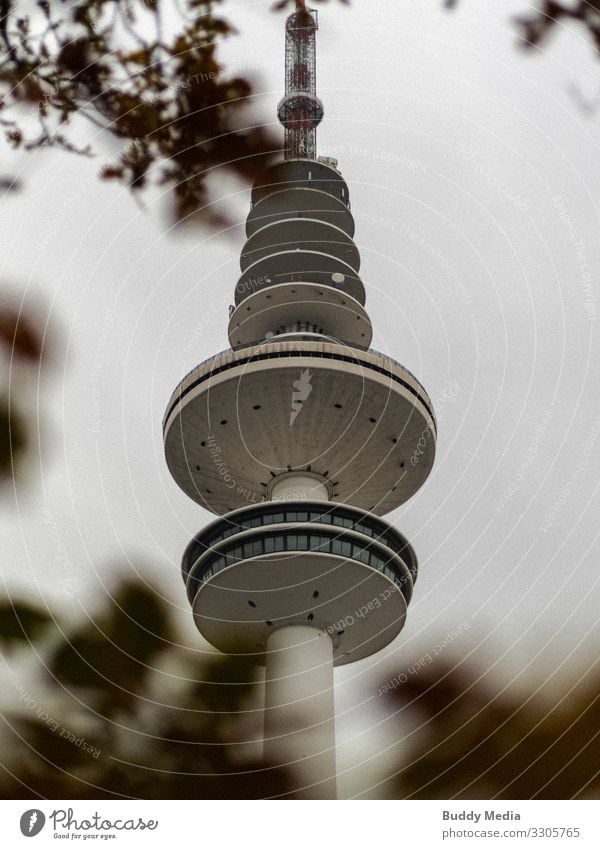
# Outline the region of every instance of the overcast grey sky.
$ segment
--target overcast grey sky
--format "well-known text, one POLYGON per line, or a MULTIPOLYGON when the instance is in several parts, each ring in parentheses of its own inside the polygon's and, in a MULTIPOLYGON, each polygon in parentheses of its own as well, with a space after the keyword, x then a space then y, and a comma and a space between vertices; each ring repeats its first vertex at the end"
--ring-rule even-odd
MULTIPOLYGON (((336 156, 350 190, 375 348, 393 355, 418 376, 433 399, 439 418, 438 453, 433 473, 416 497, 388 517, 415 545, 421 568, 406 628, 388 650, 336 673, 341 769, 365 758, 378 759, 391 739, 372 688, 416 659, 461 622, 470 626, 448 649, 457 660, 467 655, 505 682, 541 684, 560 664, 573 677, 597 652, 600 599, 598 556, 600 409, 598 386, 600 115, 583 114, 576 96, 592 99, 600 92, 600 67, 587 40, 574 28, 561 28, 543 53, 517 51, 512 16, 527 9, 526 0, 466 0, 451 14, 424 0, 356 0, 349 9, 334 3, 319 6, 318 91, 327 112, 318 134, 319 154, 336 156)), ((2 207, 0 276, 51 319, 57 341, 54 367, 40 386, 31 381, 19 391, 40 415, 40 453, 15 504, 3 510, 3 573, 8 590, 88 609, 105 596, 118 562, 120 574, 136 571, 162 587, 191 646, 207 647, 193 628, 178 564, 187 540, 211 518, 177 489, 164 464, 160 423, 168 397, 183 373, 226 346, 227 306, 233 299, 250 191, 241 185, 214 183, 240 225, 228 234, 170 232, 164 197, 148 196, 142 210, 124 189, 96 178, 111 149, 96 138, 97 158, 86 160, 48 151, 3 161, 3 170, 19 171, 26 188, 2 207)), ((283 17, 269 11, 269 2, 225 3, 225 10, 242 31, 222 53, 231 66, 256 78, 255 115, 272 124, 283 85, 283 17)), ((346 793, 359 787, 356 773, 341 778, 346 793)))

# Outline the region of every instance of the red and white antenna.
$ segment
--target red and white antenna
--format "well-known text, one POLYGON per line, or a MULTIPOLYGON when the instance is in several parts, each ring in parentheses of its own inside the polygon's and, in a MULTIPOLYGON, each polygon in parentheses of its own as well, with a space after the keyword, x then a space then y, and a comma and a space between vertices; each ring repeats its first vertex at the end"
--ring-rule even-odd
POLYGON ((306 9, 303 2, 298 1, 296 11, 286 19, 285 66, 285 95, 278 105, 278 118, 285 129, 285 159, 316 159, 316 128, 322 119, 324 114, 323 105, 316 95, 316 32, 318 28, 318 12, 306 9))

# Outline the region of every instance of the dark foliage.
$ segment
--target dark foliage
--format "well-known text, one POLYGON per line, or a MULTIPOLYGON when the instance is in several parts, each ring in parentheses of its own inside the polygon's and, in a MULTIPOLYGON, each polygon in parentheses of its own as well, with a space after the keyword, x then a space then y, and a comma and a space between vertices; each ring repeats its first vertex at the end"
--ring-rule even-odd
POLYGON ((499 694, 491 683, 486 683, 483 672, 467 665, 456 668, 439 664, 411 676, 388 697, 396 706, 416 712, 423 730, 416 737, 411 753, 385 790, 395 798, 472 799, 548 799, 597 798, 600 793, 600 677, 597 663, 572 691, 558 679, 551 700, 524 696, 510 689, 499 694))
POLYGON ((21 602, 5 599, 0 601, 0 646, 4 652, 13 646, 24 642, 28 643, 36 640, 45 633, 52 621, 51 615, 47 612, 26 602, 21 602))
MULTIPOLYGON (((169 610, 156 592, 141 584, 126 582, 119 587, 109 603, 94 619, 83 622, 71 633, 61 633, 59 645, 49 653, 45 670, 40 667, 40 689, 16 683, 24 707, 4 717, 1 735, 3 754, 0 772, 0 798, 135 798, 152 799, 263 798, 286 793, 288 776, 268 768, 250 751, 245 738, 261 714, 247 706, 255 685, 256 670, 242 659, 213 655, 200 659, 179 645, 169 610), (178 677, 179 693, 170 705, 161 683, 178 677)), ((51 618, 32 607, 4 602, 0 610, 0 640, 4 643, 38 637, 51 618)))
POLYGON ((255 122, 247 110, 253 89, 247 78, 228 75, 216 56, 221 41, 236 32, 230 23, 215 11, 221 0, 184 0, 176 6, 157 0, 87 0, 68 5, 60 0, 37 0, 28 4, 0 0, 0 40, 5 52, 0 64, 0 122, 10 146, 32 150, 47 146, 90 155, 90 148, 78 149, 69 132, 74 116, 83 117, 123 143, 119 160, 102 168, 103 178, 125 181, 135 191, 151 183, 174 187, 176 217, 200 216, 209 223, 221 224, 224 218, 211 207, 206 181, 218 168, 250 181, 281 148, 281 139, 255 122), (180 11, 179 27, 164 18, 175 9, 180 11))
POLYGON ((25 456, 31 440, 30 432, 32 423, 23 414, 20 408, 19 386, 15 376, 19 367, 27 366, 31 369, 39 369, 40 365, 47 354, 42 333, 31 316, 7 303, 1 303, 0 308, 0 347, 6 355, 6 361, 11 376, 10 393, 0 395, 0 482, 6 484, 14 479, 25 456))
POLYGON ((555 30, 557 24, 567 21, 575 21, 581 24, 590 37, 596 49, 600 52, 600 0, 579 0, 579 2, 564 4, 555 0, 543 0, 537 4, 537 11, 518 18, 517 22, 519 26, 524 45, 529 48, 541 46, 546 40, 549 34, 555 30))

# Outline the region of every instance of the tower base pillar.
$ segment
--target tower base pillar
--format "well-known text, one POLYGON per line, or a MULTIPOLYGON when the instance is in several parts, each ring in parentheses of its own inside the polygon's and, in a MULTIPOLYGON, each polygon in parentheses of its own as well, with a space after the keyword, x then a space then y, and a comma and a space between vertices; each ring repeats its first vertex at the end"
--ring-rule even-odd
POLYGON ((264 758, 269 765, 288 769, 296 790, 285 798, 308 799, 337 799, 336 777, 333 678, 333 644, 330 635, 316 628, 302 625, 290 625, 276 630, 268 637, 266 659, 264 758))

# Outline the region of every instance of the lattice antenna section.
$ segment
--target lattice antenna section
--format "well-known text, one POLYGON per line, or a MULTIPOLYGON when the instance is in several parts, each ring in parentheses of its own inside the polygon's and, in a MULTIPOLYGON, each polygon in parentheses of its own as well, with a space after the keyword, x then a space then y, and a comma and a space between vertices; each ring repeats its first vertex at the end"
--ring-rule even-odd
POLYGON ((302 4, 298 4, 298 9, 286 19, 285 64, 285 95, 278 105, 278 117, 285 129, 285 159, 297 158, 316 159, 316 128, 323 116, 323 105, 316 95, 316 32, 318 28, 317 11, 304 9, 302 4))

